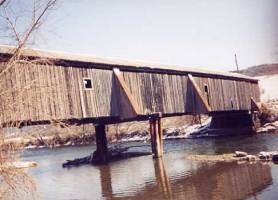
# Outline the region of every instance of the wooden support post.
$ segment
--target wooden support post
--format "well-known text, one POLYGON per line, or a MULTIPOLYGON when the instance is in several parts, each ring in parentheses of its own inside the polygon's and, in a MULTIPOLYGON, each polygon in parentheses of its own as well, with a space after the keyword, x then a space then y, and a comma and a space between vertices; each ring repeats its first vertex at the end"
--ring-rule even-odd
POLYGON ((153 118, 149 120, 150 124, 151 143, 152 149, 153 157, 156 158, 162 157, 163 153, 163 136, 161 124, 161 118, 153 118))
POLYGON ((97 162, 102 163, 107 163, 108 161, 108 152, 107 141, 105 129, 105 125, 101 124, 95 126, 96 144, 97 150, 96 148, 95 157, 97 161, 97 162))

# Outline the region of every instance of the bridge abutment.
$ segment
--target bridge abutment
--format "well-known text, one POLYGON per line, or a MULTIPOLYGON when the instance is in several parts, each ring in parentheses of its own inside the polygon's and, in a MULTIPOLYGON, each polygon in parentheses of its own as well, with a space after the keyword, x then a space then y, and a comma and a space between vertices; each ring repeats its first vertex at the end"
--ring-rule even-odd
POLYGON ((225 112, 221 113, 217 113, 211 114, 212 117, 210 127, 210 131, 211 129, 213 134, 234 135, 248 134, 253 133, 255 129, 254 124, 252 117, 252 114, 248 112, 225 112))

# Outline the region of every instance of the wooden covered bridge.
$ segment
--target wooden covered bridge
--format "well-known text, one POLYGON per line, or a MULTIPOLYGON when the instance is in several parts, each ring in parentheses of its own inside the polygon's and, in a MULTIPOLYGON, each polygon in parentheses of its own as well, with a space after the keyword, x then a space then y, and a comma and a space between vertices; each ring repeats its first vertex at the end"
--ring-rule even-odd
POLYGON ((72 124, 93 123, 96 129, 97 151, 106 160, 107 144, 104 125, 109 124, 135 120, 149 120, 152 139, 152 147, 154 155, 158 157, 162 155, 163 147, 162 143, 161 118, 180 115, 194 115, 204 113, 215 115, 222 113, 233 113, 242 112, 247 113, 255 109, 256 105, 260 100, 258 80, 239 74, 201 70, 191 68, 167 66, 151 64, 137 63, 115 60, 88 57, 82 57, 68 54, 54 53, 28 49, 23 50, 20 59, 8 64, 14 52, 14 48, 7 46, 0 46, 0 74, 1 88, 5 88, 0 96, 0 117, 1 123, 7 126, 16 122, 21 125, 34 125, 47 124, 53 121, 60 121, 72 124))

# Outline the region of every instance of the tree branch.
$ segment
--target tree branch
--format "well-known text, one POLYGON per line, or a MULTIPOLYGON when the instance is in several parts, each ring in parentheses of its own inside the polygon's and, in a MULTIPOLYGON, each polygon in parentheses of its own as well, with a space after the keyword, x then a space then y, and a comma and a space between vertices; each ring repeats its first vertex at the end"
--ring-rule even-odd
POLYGON ((2 6, 6 1, 7 0, 0 0, 0 6, 2 6))

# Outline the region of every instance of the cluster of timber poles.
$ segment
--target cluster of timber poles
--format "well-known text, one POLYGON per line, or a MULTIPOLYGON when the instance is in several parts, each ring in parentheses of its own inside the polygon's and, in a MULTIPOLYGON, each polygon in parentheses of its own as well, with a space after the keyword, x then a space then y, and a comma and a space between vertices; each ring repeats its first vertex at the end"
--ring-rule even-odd
MULTIPOLYGON (((149 118, 149 127, 151 138, 151 146, 153 157, 153 158, 157 158, 162 157, 163 153, 163 135, 161 123, 161 115, 160 113, 157 115, 153 116, 149 118)), ((106 131, 105 124, 97 124, 95 125, 96 145, 96 149, 95 156, 96 156, 99 163, 105 163, 109 162, 109 157, 110 157, 108 149, 108 144, 106 135, 106 131)))

